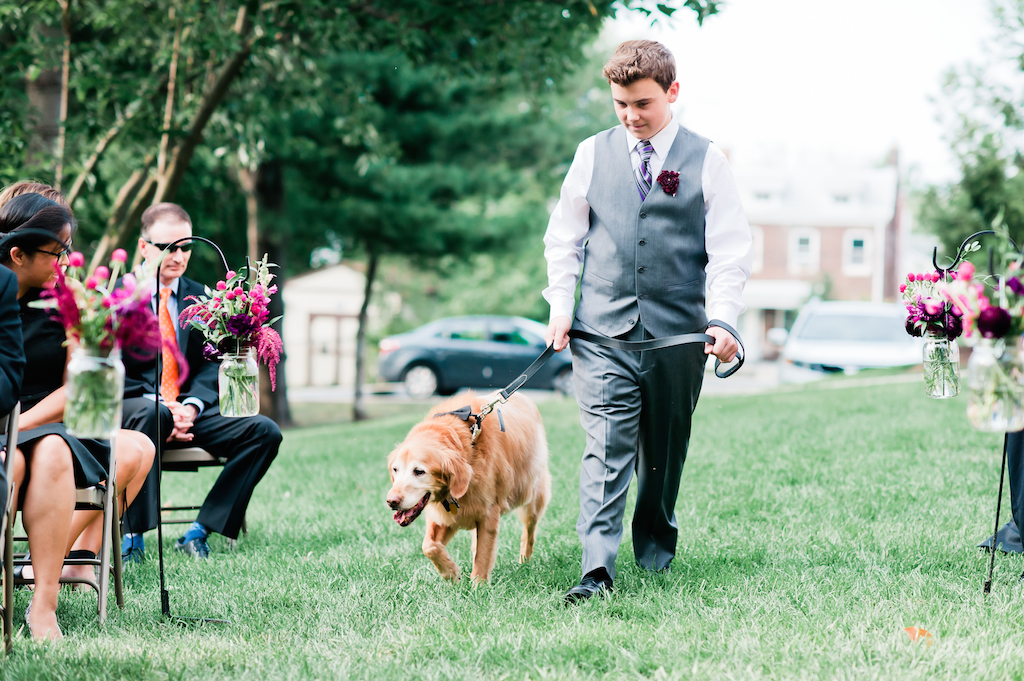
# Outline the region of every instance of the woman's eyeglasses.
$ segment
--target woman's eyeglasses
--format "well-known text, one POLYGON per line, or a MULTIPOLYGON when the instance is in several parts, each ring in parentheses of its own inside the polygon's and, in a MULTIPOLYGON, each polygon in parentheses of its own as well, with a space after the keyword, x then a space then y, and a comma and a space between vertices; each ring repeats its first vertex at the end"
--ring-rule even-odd
POLYGON ((64 257, 69 256, 72 251, 72 244, 68 243, 60 252, 54 252, 38 248, 34 250, 38 252, 50 255, 56 257, 58 260, 64 257))
POLYGON ((172 245, 165 243, 158 243, 147 240, 144 241, 149 244, 162 251, 168 251, 169 253, 173 253, 179 250, 183 252, 190 252, 193 246, 192 242, 185 242, 172 245))

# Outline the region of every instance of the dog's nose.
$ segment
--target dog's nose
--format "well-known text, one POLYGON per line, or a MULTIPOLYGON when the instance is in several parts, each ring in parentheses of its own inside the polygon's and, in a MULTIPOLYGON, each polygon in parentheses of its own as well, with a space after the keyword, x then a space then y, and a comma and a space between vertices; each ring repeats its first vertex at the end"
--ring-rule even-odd
POLYGON ((399 494, 394 492, 390 492, 387 497, 386 501, 390 508, 397 510, 400 506, 404 498, 399 494))

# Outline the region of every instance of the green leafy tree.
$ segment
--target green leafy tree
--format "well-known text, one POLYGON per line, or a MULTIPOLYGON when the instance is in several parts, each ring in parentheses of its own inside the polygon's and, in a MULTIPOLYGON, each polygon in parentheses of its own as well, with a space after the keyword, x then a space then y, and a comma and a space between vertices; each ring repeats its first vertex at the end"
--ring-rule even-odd
POLYGON ((923 225, 938 236, 947 253, 954 253, 964 239, 974 232, 990 228, 1000 215, 1012 238, 1020 245, 1024 244, 1024 127, 1021 112, 1024 108, 1024 0, 994 0, 993 13, 997 28, 997 38, 993 42, 995 60, 985 67, 968 66, 949 73, 944 88, 944 100, 952 145, 960 165, 961 179, 952 184, 927 188, 921 201, 920 216, 923 225))

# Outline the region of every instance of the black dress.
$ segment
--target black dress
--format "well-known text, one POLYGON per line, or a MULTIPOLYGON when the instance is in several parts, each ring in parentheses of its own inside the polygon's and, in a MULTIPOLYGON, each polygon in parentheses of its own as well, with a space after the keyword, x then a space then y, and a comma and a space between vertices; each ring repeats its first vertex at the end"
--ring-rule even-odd
MULTIPOLYGON (((63 344, 66 336, 63 326, 51 318, 52 311, 31 307, 27 304, 38 299, 41 289, 31 289, 19 301, 26 362, 20 396, 22 413, 30 409, 55 390, 63 385, 67 351, 63 344)), ((68 434, 63 423, 49 423, 29 430, 19 431, 18 438, 19 447, 34 442, 48 435, 58 435, 69 445, 73 456, 76 488, 85 488, 106 480, 110 453, 109 443, 105 440, 79 439, 68 434)))

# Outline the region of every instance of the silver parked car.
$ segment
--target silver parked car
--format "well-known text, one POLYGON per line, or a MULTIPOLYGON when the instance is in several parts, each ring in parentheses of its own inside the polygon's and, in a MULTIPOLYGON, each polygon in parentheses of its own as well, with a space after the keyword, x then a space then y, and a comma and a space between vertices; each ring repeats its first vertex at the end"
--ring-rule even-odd
POLYGON ((769 330, 769 341, 783 346, 779 359, 780 382, 805 382, 819 379, 830 373, 854 373, 865 368, 886 368, 910 366, 922 363, 922 339, 910 336, 905 329, 907 312, 903 304, 812 300, 802 309, 789 332, 782 329, 769 330))

